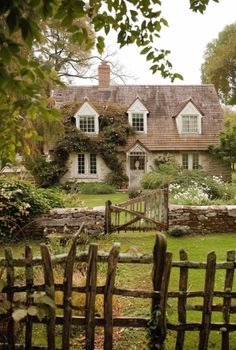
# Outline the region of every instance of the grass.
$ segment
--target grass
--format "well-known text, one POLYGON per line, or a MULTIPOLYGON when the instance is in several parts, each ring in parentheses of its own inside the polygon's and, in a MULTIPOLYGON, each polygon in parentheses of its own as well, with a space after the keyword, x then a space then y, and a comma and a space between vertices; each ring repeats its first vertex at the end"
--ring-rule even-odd
POLYGON ((114 204, 115 203, 120 203, 127 200, 128 198, 128 193, 118 192, 117 193, 111 194, 101 194, 97 195, 91 194, 79 194, 79 200, 82 201, 82 205, 90 208, 96 206, 104 206, 106 201, 109 200, 114 204))
MULTIPOLYGON (((173 260, 179 260, 178 254, 180 249, 184 249, 188 251, 190 261, 205 261, 208 252, 214 250, 217 255, 217 261, 225 261, 227 250, 236 249, 236 245, 235 234, 213 234, 202 236, 192 236, 176 238, 168 237, 168 250, 173 252, 173 260)), ((155 239, 155 232, 126 232, 128 233, 113 234, 103 239, 96 242, 101 250, 109 251, 115 241, 121 242, 121 252, 138 253, 147 253, 151 255, 155 239)), ((144 289, 151 289, 151 265, 131 264, 119 264, 116 279, 116 286, 125 288, 144 289)), ((147 345, 146 331, 139 329, 126 329, 122 328, 115 330, 115 339, 114 350, 139 349, 145 349, 147 345)), ((116 301, 121 316, 131 316, 150 317, 150 301, 147 299, 138 299, 117 297, 116 301)), ((189 290, 202 290, 204 283, 204 270, 192 270, 189 275, 189 290)), ((177 300, 173 299, 169 299, 168 304, 168 320, 176 323, 177 307, 177 300)), ((197 332, 186 332, 185 350, 193 350, 193 344, 197 344, 197 332)), ((208 349, 213 350, 213 349, 220 350, 220 335, 216 332, 212 332, 208 349)), ((178 290, 178 284, 179 272, 177 268, 173 268, 171 274, 170 286, 169 290, 178 290)), ((224 283, 225 273, 217 269, 216 280, 216 290, 222 290, 224 283)), ((173 350, 175 341, 175 333, 169 331, 168 334, 165 350, 173 350)), ((201 321, 201 312, 187 311, 188 321, 201 321)), ((23 244, 12 246, 15 256, 21 257, 24 251, 23 244)), ((105 280, 106 270, 106 264, 99 264, 99 275, 101 280, 105 280)), ((222 318, 220 313, 214 313, 213 320, 217 322, 221 322, 222 318)), ((34 255, 38 255, 39 251, 39 247, 38 243, 33 242, 34 255)), ((202 304, 202 298, 195 299, 188 302, 202 304)), ((236 349, 236 338, 231 342, 231 349, 236 349)), ((233 313, 230 319, 236 323, 236 317, 233 313)), ((214 303, 221 303, 223 300, 215 298, 214 303)), ((75 348, 79 350, 80 346, 75 348)), ((236 282, 234 287, 236 290, 236 282)), ((42 339, 44 336, 42 332, 42 339)))

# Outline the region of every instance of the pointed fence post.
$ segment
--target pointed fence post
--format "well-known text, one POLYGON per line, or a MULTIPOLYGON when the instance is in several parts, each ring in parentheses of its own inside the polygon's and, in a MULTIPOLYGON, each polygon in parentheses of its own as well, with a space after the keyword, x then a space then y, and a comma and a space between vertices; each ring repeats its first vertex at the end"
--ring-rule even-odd
POLYGON ((165 212, 166 226, 166 230, 168 230, 169 226, 169 185, 167 184, 165 185, 164 186, 164 208, 165 212))
MULTIPOLYGON (((55 301, 55 290, 54 279, 53 268, 50 254, 48 248, 45 244, 41 244, 43 245, 40 245, 42 261, 43 268, 44 272, 45 288, 45 294, 53 301, 55 301)), ((53 350, 55 350, 56 346, 55 345, 55 318, 56 320, 55 308, 49 306, 49 315, 47 321, 47 337, 48 349, 53 350)))
MULTIPOLYGON (((7 287, 13 287, 14 285, 14 270, 13 257, 11 248, 6 248, 5 251, 6 267, 7 287)), ((8 345, 7 349, 12 350, 16 349, 15 348, 14 326, 14 322, 13 318, 11 318, 8 323, 7 330, 7 339, 8 345)), ((12 292, 8 292, 7 295, 7 299, 11 304, 12 305, 14 298, 14 293, 12 292)))
POLYGON ((64 318, 63 327, 62 349, 65 350, 69 350, 70 348, 71 321, 72 319, 72 308, 71 304, 72 296, 73 276, 74 266, 76 255, 77 242, 81 232, 82 232, 84 228, 84 224, 83 222, 79 230, 73 238, 73 242, 67 257, 64 274, 63 287, 64 292, 63 297, 64 318))
POLYGON ((111 207, 112 203, 109 199, 107 202, 106 200, 105 207, 105 234, 110 234, 112 230, 111 229, 111 207))
MULTIPOLYGON (((161 328, 162 324, 160 322, 160 307, 162 298, 161 296, 162 282, 165 265, 166 259, 166 252, 167 244, 166 237, 161 234, 157 234, 153 253, 153 268, 152 275, 153 291, 161 293, 152 299, 151 318, 149 323, 150 331, 150 350, 158 349, 162 349, 162 344, 164 340, 165 331, 161 328)), ((165 307, 164 303, 162 303, 162 307, 165 307)), ((165 309, 161 311, 165 313, 165 309)))

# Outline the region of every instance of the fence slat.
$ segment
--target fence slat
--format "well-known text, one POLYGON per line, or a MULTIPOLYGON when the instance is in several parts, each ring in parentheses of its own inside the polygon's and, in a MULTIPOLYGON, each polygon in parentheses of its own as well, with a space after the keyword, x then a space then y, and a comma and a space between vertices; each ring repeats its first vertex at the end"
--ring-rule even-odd
POLYGON ((73 271, 75 260, 76 255, 77 241, 81 232, 83 231, 84 227, 84 222, 80 227, 79 231, 78 232, 74 237, 72 245, 68 254, 64 272, 63 288, 64 292, 63 297, 64 321, 63 326, 62 349, 65 350, 69 350, 70 346, 71 321, 72 316, 71 299, 72 295, 73 275, 73 271))
MULTIPOLYGON (((52 265, 51 258, 48 248, 45 244, 40 245, 42 259, 42 263, 44 272, 45 288, 45 294, 54 301, 55 299, 55 289, 54 282, 53 269, 52 265)), ((47 335, 48 349, 53 350, 55 350, 55 310, 53 307, 49 306, 49 314, 47 324, 47 335)))
MULTIPOLYGON (((14 285, 14 271, 13 258, 12 251, 9 247, 5 249, 6 268, 7 286, 9 287, 13 287, 14 285)), ((9 350, 13 350, 15 349, 14 340, 15 342, 14 331, 14 322, 13 318, 11 318, 8 323, 7 328, 7 336, 8 348, 9 350)), ((11 292, 7 294, 7 299, 12 305, 14 298, 14 294, 15 293, 11 292)))
MULTIPOLYGON (((226 270, 225 284, 224 289, 225 292, 231 292, 232 290, 234 278, 234 268, 232 268, 226 270)), ((230 319, 231 296, 226 297, 225 295, 223 302, 223 318, 225 323, 229 323, 230 319)), ((222 334, 221 349, 224 350, 228 350, 230 349, 229 344, 229 333, 227 330, 223 329, 222 334)), ((233 250, 227 252, 227 261, 230 262, 235 262, 235 250, 233 250)))
POLYGON ((90 244, 89 248, 88 257, 88 263, 86 283, 86 315, 85 313, 86 321, 86 350, 94 350, 95 332, 95 306, 96 296, 97 274, 97 250, 98 248, 96 244, 90 244))
MULTIPOLYGON (((26 304, 28 307, 33 304, 33 300, 32 295, 33 291, 32 289, 34 281, 34 275, 32 262, 33 260, 33 255, 31 247, 27 246, 25 248, 25 274, 27 291, 26 294, 26 304)), ((32 346, 32 319, 30 315, 27 315, 26 321, 25 340, 25 348, 26 350, 30 350, 32 346)))
MULTIPOLYGON (((186 322, 186 298, 187 300, 186 294, 184 295, 180 295, 178 299, 178 319, 181 324, 185 324, 186 322)), ((184 267, 181 267, 180 269, 179 290, 183 292, 187 292, 188 282, 188 269, 184 267)), ((184 345, 185 330, 182 331, 182 330, 177 333, 176 345, 175 349, 178 350, 182 350, 184 345)), ((180 250, 180 260, 182 261, 186 261, 189 259, 185 250, 180 250)))
POLYGON ((104 295, 104 320, 105 324, 104 329, 104 350, 112 350, 113 332, 113 306, 112 302, 116 271, 119 255, 120 248, 120 244, 116 243, 112 248, 109 255, 108 260, 107 276, 106 281, 104 295))
MULTIPOLYGON (((153 261, 152 278, 153 290, 159 292, 161 288, 162 277, 164 269, 164 264, 166 255, 166 251, 167 243, 165 236, 161 234, 157 234, 156 237, 153 253, 153 261)), ((160 301, 161 297, 159 296, 155 298, 152 298, 151 317, 150 325, 151 325, 150 329, 150 333, 152 341, 150 349, 157 349, 156 344, 160 344, 160 331, 158 322, 159 316, 160 301)))
POLYGON ((202 321, 202 327, 200 333, 199 346, 198 350, 207 350, 210 328, 211 320, 212 306, 214 287, 215 278, 216 264, 216 256, 215 252, 210 252, 207 256, 207 261, 205 279, 205 284, 204 291, 205 293, 203 306, 202 321))
POLYGON ((161 346, 163 344, 166 336, 167 331, 166 318, 166 311, 168 294, 168 290, 171 271, 172 256, 173 254, 167 251, 164 263, 164 270, 163 272, 161 285, 160 296, 159 320, 158 324, 159 323, 160 342, 161 346))
POLYGON ((110 208, 112 203, 111 202, 109 199, 107 202, 106 200, 105 207, 105 234, 110 234, 111 232, 111 228, 112 224, 111 219, 111 208, 110 208))

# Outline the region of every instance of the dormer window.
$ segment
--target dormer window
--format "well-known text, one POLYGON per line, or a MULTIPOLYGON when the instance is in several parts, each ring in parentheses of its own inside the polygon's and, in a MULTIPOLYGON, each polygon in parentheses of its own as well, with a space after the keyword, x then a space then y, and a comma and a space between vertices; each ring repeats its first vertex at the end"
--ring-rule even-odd
POLYGON ((198 133, 198 116, 196 115, 182 115, 182 133, 198 133))
POLYGON ((128 115, 128 119, 129 123, 134 129, 137 133, 147 133, 147 117, 148 111, 144 105, 142 103, 139 98, 138 96, 128 109, 127 111, 128 115))
POLYGON ((79 127, 81 131, 88 133, 94 133, 95 131, 95 116, 80 116, 79 119, 79 127))
POLYGON ((76 127, 79 129, 83 132, 89 134, 98 134, 99 132, 99 124, 98 120, 99 116, 95 109, 90 105, 88 101, 86 101, 80 108, 76 113, 74 117, 76 121, 76 127))
POLYGON ((132 124, 131 124, 132 126, 135 130, 136 131, 140 132, 144 132, 144 114, 142 113, 132 113, 132 124))
POLYGON ((188 101, 181 105, 181 108, 175 116, 176 118, 176 123, 179 135, 180 134, 185 134, 183 135, 190 134, 201 134, 202 132, 202 120, 203 114, 200 110, 190 98, 188 101))

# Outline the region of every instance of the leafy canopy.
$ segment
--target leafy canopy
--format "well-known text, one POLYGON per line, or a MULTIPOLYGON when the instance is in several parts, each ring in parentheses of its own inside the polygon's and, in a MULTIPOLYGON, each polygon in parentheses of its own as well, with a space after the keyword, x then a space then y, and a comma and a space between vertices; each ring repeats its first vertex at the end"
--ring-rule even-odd
POLYGON ((236 23, 226 26, 222 32, 220 32, 217 39, 215 39, 208 44, 205 54, 205 60, 202 66, 202 83, 210 83, 214 84, 222 102, 236 104, 236 23))
MULTIPOLYGON (((36 56, 32 56, 32 48, 44 42, 43 27, 51 21, 58 21, 62 30, 69 34, 70 40, 86 51, 95 46, 100 54, 104 49, 106 35, 113 29, 117 35, 117 42, 121 47, 131 44, 136 44, 141 50, 141 54, 145 55, 150 64, 150 68, 153 73, 160 72, 163 77, 169 77, 172 81, 177 78, 183 78, 178 74, 172 72, 172 65, 168 58, 169 51, 154 47, 154 39, 159 37, 162 27, 168 25, 167 21, 161 16, 161 0, 92 0, 88 1, 78 0, 0 0, 0 141, 1 159, 13 161, 16 151, 23 148, 26 153, 31 152, 28 140, 38 136, 36 132, 32 127, 33 121, 37 118, 47 121, 60 117, 57 111, 49 107, 46 92, 57 83, 57 76, 48 63, 36 56), (97 34, 91 36, 91 30, 97 34)), ((203 13, 210 1, 218 2, 218 0, 189 0, 191 10, 203 13)))
POLYGON ((209 148, 210 152, 218 158, 223 160, 229 164, 231 164, 232 170, 234 167, 234 163, 236 163, 236 124, 232 122, 232 121, 228 119, 225 123, 225 127, 224 131, 221 132, 219 136, 220 144, 216 146, 211 145, 209 148))

